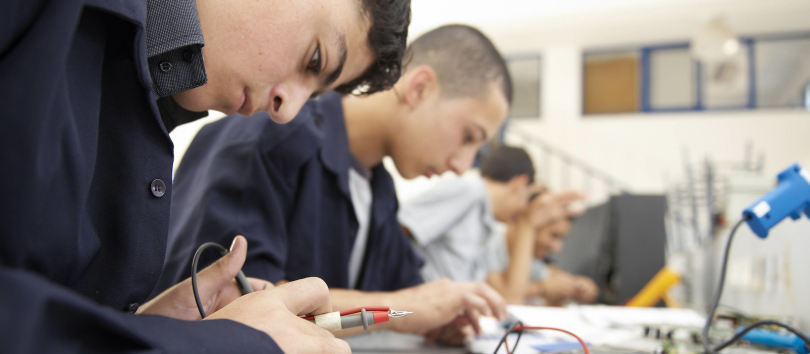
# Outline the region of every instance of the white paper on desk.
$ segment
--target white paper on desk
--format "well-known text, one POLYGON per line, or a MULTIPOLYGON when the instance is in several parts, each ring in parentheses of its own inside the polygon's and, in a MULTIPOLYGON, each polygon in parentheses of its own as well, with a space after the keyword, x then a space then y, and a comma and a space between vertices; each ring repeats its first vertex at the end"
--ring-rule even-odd
MULTIPOLYGON (((694 311, 678 309, 654 308, 633 308, 613 306, 579 306, 573 305, 566 307, 509 306, 508 310, 513 316, 522 321, 524 325, 560 328, 573 332, 592 345, 636 350, 649 351, 656 346, 658 342, 645 339, 643 335, 643 326, 700 327, 704 319, 694 311)), ((496 323, 481 322, 485 334, 468 345, 469 351, 479 353, 491 353, 498 344, 498 340, 503 334, 503 329, 496 323)), ((575 340, 566 333, 552 331, 542 331, 531 337, 524 335, 519 346, 519 352, 528 353, 537 353, 531 345, 575 340)))
MULTIPOLYGON (((494 352, 504 334, 504 330, 498 325, 496 331, 487 330, 481 329, 485 332, 466 344, 467 351, 471 353, 477 353, 490 354, 494 352)), ((515 354, 537 353, 538 351, 533 348, 536 345, 550 344, 559 341, 544 333, 538 332, 526 331, 521 337, 517 350, 510 347, 515 354)), ((517 335, 513 334, 508 340, 510 345, 514 343, 517 335)), ((501 348, 500 353, 506 353, 505 349, 501 348)), ((493 323, 497 324, 497 321, 493 319, 493 323)), ((490 319, 485 319, 488 323, 490 319)))
MULTIPOLYGON (((594 338, 601 334, 589 326, 576 316, 574 312, 566 308, 526 306, 509 306, 508 311, 527 326, 536 326, 553 327, 568 330, 582 337, 587 341, 589 336, 594 338)), ((497 320, 490 318, 482 318, 480 322, 484 334, 467 344, 468 351, 475 353, 493 353, 504 333, 504 329, 497 320)), ((538 353, 534 346, 554 343, 563 341, 568 342, 576 341, 576 339, 565 333, 553 331, 524 331, 517 349, 514 353, 520 354, 527 353, 538 353)))
POLYGON ((702 327, 705 322, 705 318, 693 310, 689 309, 653 308, 631 307, 596 305, 591 306, 573 306, 567 307, 578 312, 583 319, 592 325, 604 327, 656 326, 685 327, 702 327))

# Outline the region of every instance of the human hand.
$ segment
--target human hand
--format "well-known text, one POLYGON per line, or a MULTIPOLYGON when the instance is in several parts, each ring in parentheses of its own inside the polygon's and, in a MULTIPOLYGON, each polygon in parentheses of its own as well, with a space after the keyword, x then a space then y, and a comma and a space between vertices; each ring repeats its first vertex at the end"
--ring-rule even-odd
POLYGON ((458 316, 457 319, 448 324, 425 333, 425 344, 429 345, 438 342, 450 346, 463 346, 465 340, 474 336, 475 332, 472 326, 465 317, 458 316))
MULTIPOLYGON (((247 240, 242 236, 236 236, 232 244, 230 252, 208 267, 197 274, 199 296, 205 312, 209 314, 218 310, 242 296, 241 292, 234 279, 245 262, 247 249, 247 240)), ((187 279, 162 293, 150 301, 139 307, 137 314, 154 314, 184 320, 200 320, 201 317, 194 298, 192 287, 191 278, 187 279)), ((273 288, 273 283, 254 278, 247 278, 254 290, 259 290, 273 288)))
POLYGON ((557 193, 546 193, 533 200, 524 213, 524 217, 535 227, 541 227, 549 224, 561 219, 577 216, 582 212, 574 212, 569 209, 570 204, 577 201, 585 199, 584 195, 574 190, 557 193))
POLYGON ((552 272, 551 276, 541 282, 542 288, 542 292, 541 296, 549 303, 559 303, 571 299, 575 296, 577 289, 575 278, 569 274, 560 272, 552 272))
POLYGON ((328 288, 324 281, 318 278, 308 278, 290 282, 272 289, 259 291, 242 296, 208 317, 204 320, 229 319, 244 324, 268 334, 285 353, 351 353, 351 349, 345 341, 335 338, 333 334, 297 316, 327 313, 332 311, 328 288))
POLYGON ((395 292, 393 296, 392 307, 407 309, 414 313, 406 317, 391 322, 394 330, 401 332, 426 332, 446 325, 460 317, 464 318, 472 327, 476 333, 480 333, 478 320, 481 315, 492 316, 502 319, 507 319, 506 303, 502 296, 485 283, 458 283, 445 278, 395 292))
POLYGON ((588 277, 582 276, 574 276, 575 288, 575 293, 574 297, 578 302, 583 303, 591 303, 595 301, 599 293, 598 287, 594 281, 588 277))

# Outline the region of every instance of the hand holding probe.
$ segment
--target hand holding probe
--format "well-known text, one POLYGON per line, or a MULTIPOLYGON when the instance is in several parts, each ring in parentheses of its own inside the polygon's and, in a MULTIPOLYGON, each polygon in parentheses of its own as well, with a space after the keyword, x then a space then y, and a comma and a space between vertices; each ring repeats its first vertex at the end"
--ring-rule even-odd
POLYGON ((386 306, 376 306, 374 307, 355 308, 343 311, 326 313, 318 315, 302 317, 304 319, 314 323, 320 327, 329 331, 335 331, 362 326, 366 332, 369 326, 386 322, 393 318, 401 318, 413 313, 412 312, 402 311, 395 311, 386 306))
MULTIPOLYGON (((413 313, 405 311, 393 311, 388 307, 377 306, 373 307, 358 308, 337 312, 333 312, 312 316, 302 317, 312 322, 324 329, 331 331, 335 331, 362 326, 366 332, 369 326, 386 322, 393 318, 397 318, 404 317, 413 313)), ((191 272, 192 288, 195 299, 201 318, 205 318, 206 314, 202 305, 197 285, 197 268, 200 257, 203 251, 209 248, 217 248, 223 256, 229 252, 226 248, 216 243, 210 242, 202 245, 198 248, 192 260, 192 268, 191 272)), ((237 275, 235 280, 243 295, 254 292, 243 272, 240 270, 237 275)))

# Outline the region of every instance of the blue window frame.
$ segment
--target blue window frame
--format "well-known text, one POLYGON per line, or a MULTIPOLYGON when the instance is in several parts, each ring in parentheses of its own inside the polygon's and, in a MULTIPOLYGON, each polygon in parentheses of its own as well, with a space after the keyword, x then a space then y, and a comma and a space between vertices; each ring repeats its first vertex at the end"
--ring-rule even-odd
MULTIPOLYGON (((588 56, 615 53, 637 53, 639 57, 640 84, 639 89, 639 112, 649 113, 722 110, 741 110, 763 108, 780 108, 803 107, 810 110, 810 32, 799 32, 768 35, 740 37, 741 51, 737 68, 710 67, 683 55, 689 51, 690 45, 688 41, 651 45, 591 50, 583 52, 583 66, 588 56), (774 43, 796 43, 802 47, 795 50, 793 56, 800 58, 807 58, 807 62, 792 63, 808 70, 799 80, 806 77, 806 82, 800 81, 796 83, 795 95, 786 103, 764 103, 762 92, 758 92, 758 85, 768 82, 761 75, 768 75, 768 67, 761 67, 763 59, 762 50, 774 43), (681 70, 685 66, 691 67, 688 79, 670 76, 681 81, 679 85, 683 86, 687 83, 692 86, 688 94, 693 95, 693 99, 685 99, 684 91, 680 92, 681 97, 669 100, 663 104, 656 97, 656 90, 662 87, 666 89, 668 85, 655 81, 664 78, 657 78, 656 61, 667 56, 670 63, 674 63, 680 60, 681 70), (733 69, 737 70, 734 96, 717 99, 712 94, 723 73, 733 69), (796 50, 804 50, 796 55, 796 50)), ((785 66, 780 62, 769 66, 779 68, 785 66)))

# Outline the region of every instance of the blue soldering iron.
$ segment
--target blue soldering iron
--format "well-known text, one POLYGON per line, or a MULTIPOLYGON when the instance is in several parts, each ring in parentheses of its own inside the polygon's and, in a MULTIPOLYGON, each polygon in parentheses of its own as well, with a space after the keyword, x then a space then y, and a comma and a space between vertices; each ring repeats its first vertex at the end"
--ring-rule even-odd
MULTIPOLYGON (((778 186, 743 211, 743 218, 747 223, 752 231, 760 238, 766 238, 771 228, 789 216, 794 220, 800 219, 802 211, 810 219, 810 172, 797 164, 793 164, 777 176, 778 186)), ((810 343, 810 339, 800 331, 782 322, 771 320, 761 320, 743 328, 732 338, 714 346, 709 343, 709 331, 722 295, 729 253, 735 232, 742 223, 738 222, 732 229, 726 245, 721 268, 719 286, 702 332, 704 354, 714 354, 727 347, 741 338, 752 343, 772 347, 792 349, 798 353, 807 354, 810 343), (784 336, 776 332, 771 331, 755 330, 762 325, 778 326, 791 331, 792 335, 784 336)))
POLYGON ((782 171, 777 177, 778 186, 749 207, 743 211, 743 215, 752 231, 761 238, 767 237, 769 230, 778 223, 789 216, 794 220, 800 219, 802 211, 810 219, 810 171, 795 164, 782 171))

